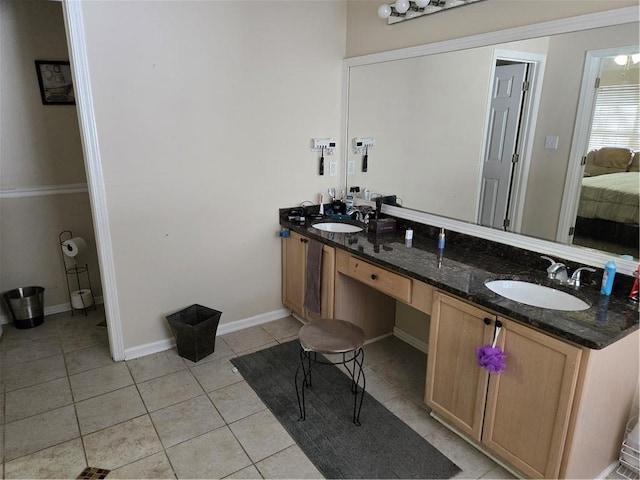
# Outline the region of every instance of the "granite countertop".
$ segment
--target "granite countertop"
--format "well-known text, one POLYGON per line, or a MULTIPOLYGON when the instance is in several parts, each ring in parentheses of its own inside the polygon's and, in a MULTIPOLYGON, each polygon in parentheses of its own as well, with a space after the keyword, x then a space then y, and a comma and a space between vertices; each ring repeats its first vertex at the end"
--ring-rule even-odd
POLYGON ((439 289, 554 336, 591 349, 601 349, 617 341, 638 329, 639 312, 637 306, 628 301, 627 296, 618 294, 607 296, 601 295, 598 288, 588 285, 583 286, 577 291, 572 288, 547 279, 544 269, 528 267, 460 245, 446 245, 441 267, 438 268, 436 239, 420 236, 415 233, 410 246, 405 245, 404 230, 389 233, 377 234, 362 232, 349 234, 325 232, 312 227, 310 222, 303 224, 290 222, 281 216, 281 226, 358 256, 376 265, 431 285, 439 289), (591 305, 589 309, 581 311, 559 311, 530 306, 510 300, 492 292, 485 286, 485 282, 492 279, 513 279, 530 281, 572 293, 591 305))

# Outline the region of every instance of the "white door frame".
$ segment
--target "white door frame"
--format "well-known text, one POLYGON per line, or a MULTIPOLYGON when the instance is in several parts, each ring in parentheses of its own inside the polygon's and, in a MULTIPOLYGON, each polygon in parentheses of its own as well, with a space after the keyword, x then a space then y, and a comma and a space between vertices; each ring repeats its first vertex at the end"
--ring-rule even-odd
POLYGON ((87 178, 101 277, 111 356, 116 361, 124 360, 124 344, 116 283, 115 268, 113 260, 113 251, 109 226, 105 186, 99 148, 86 47, 85 34, 81 1, 62 0, 63 11, 73 79, 87 178))
POLYGON ((585 58, 585 62, 572 141, 569 158, 556 237, 556 241, 565 244, 573 244, 573 239, 569 233, 570 227, 575 226, 584 169, 582 159, 587 153, 596 94, 595 82, 600 72, 602 58, 620 54, 629 54, 637 53, 638 45, 634 46, 618 47, 588 51, 585 58))
MULTIPOLYGON (((494 88, 496 63, 500 60, 528 63, 530 68, 529 81, 529 94, 526 98, 523 108, 522 120, 520 125, 519 160, 514 168, 511 204, 508 214, 511 222, 509 231, 519 233, 521 229, 532 151, 538 113, 546 60, 546 55, 533 53, 498 49, 494 49, 492 59, 491 79, 487 96, 488 100, 485 124, 484 141, 481 154, 480 161, 483 162, 488 146, 487 141, 487 132, 490 116, 490 103, 491 93, 494 88)), ((479 214, 479 201, 476 205, 475 219, 479 214)), ((476 191, 480 192, 480 183, 476 191)))

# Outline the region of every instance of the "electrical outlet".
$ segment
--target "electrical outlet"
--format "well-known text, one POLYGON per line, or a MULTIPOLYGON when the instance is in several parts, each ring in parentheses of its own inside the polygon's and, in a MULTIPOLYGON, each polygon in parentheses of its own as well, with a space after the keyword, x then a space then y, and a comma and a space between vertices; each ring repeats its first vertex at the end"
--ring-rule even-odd
POLYGON ((545 139, 544 149, 550 149, 554 150, 558 149, 559 136, 546 136, 545 139))
POLYGON ((348 175, 352 175, 355 174, 355 161, 353 160, 349 160, 348 163, 348 175))
POLYGON ((333 160, 329 162, 329 176, 336 176, 337 174, 337 161, 333 160))

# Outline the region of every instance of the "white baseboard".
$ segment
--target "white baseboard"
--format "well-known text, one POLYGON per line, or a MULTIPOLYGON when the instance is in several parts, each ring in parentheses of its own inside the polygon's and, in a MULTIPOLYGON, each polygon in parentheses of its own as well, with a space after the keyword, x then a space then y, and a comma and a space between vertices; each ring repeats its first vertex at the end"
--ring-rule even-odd
MULTIPOLYGON (((292 313, 286 309, 280 309, 255 316, 227 323, 220 324, 215 335, 222 335, 251 327, 256 326, 289 316, 292 313)), ((156 353, 168 350, 176 346, 175 338, 168 338, 162 340, 125 349, 124 356, 125 360, 129 360, 156 353)))
POLYGON ((397 337, 412 346, 426 354, 428 353, 428 344, 410 335, 404 331, 394 327, 393 331, 393 335, 397 337))
POLYGON ((619 463, 620 462, 615 462, 611 464, 595 477, 597 480, 610 478, 609 477, 609 475, 618 467, 619 463))
MULTIPOLYGON (((52 315, 67 312, 72 310, 71 304, 69 302, 61 304, 46 306, 44 308, 44 316, 52 315)), ((0 314, 0 324, 7 324, 12 323, 12 319, 10 314, 0 314)), ((103 297, 95 297, 94 300, 97 305, 103 304, 103 297)))

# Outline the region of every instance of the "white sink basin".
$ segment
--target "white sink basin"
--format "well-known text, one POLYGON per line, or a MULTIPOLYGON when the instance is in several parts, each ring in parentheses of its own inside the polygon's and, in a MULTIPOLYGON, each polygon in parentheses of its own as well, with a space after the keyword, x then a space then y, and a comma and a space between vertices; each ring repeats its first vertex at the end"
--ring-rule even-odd
POLYGON ((363 230, 363 228, 359 226, 347 223, 331 222, 322 222, 313 224, 312 226, 317 229, 329 232, 340 233, 354 233, 359 232, 363 230))
POLYGON ((568 311, 574 311, 585 310, 590 308, 589 304, 571 294, 548 287, 527 282, 511 280, 495 280, 486 283, 487 288, 500 295, 514 301, 533 306, 550 309, 568 311))

